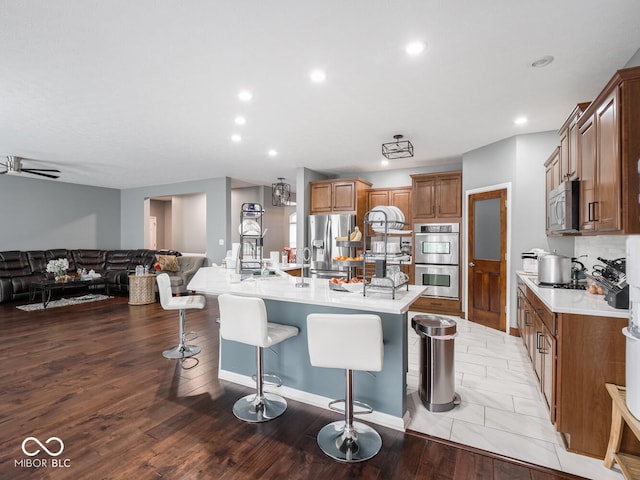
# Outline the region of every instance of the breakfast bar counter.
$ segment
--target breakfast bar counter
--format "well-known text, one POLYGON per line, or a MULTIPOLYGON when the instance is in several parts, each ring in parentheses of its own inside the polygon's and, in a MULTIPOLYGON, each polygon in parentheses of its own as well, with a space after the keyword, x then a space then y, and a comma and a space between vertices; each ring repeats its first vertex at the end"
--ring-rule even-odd
MULTIPOLYGON (((357 399, 372 405, 374 412, 362 419, 403 431, 408 417, 406 399, 407 346, 407 318, 409 307, 424 291, 425 287, 416 286, 402 287, 396 291, 394 300, 389 291, 367 290, 366 297, 360 292, 342 292, 331 290, 327 279, 306 278, 307 287, 295 287, 300 279, 279 271, 277 276, 249 277, 240 282, 232 271, 217 267, 204 267, 199 270, 188 285, 189 289, 205 295, 219 295, 225 293, 262 298, 265 302, 269 321, 295 326, 300 330, 299 335, 277 345, 274 349, 278 354, 265 349, 264 356, 265 371, 282 377, 283 385, 277 388, 279 395, 325 408, 330 400, 344 398, 344 371, 312 367, 309 358, 307 340, 306 317, 312 313, 334 313, 345 314, 370 313, 378 315, 382 320, 384 347, 383 370, 373 376, 363 372, 354 372, 354 394, 357 399)), ((252 387, 256 384, 251 378, 255 371, 255 347, 220 339, 220 378, 252 387)))

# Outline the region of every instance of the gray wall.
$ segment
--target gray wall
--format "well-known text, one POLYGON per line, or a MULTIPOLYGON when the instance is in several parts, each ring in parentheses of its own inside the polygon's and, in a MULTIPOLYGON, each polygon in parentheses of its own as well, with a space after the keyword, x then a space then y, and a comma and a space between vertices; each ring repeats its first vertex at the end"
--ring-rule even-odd
POLYGON ((412 180, 410 175, 414 174, 431 173, 435 173, 449 171, 456 171, 462 169, 462 159, 445 164, 424 166, 402 169, 390 169, 380 170, 373 172, 368 172, 348 173, 342 176, 345 178, 360 178, 371 183, 373 188, 391 188, 395 187, 412 186, 412 180))
POLYGON ((24 174, 20 176, 14 175, 0 175, 0 250, 18 250, 68 248, 90 248, 113 249, 120 248, 120 190, 66 183, 29 177, 24 174))
MULTIPOLYGON (((516 326, 516 287, 515 272, 522 269, 521 253, 535 247, 547 250, 557 249, 560 254, 573 255, 574 245, 573 237, 552 238, 547 239, 545 232, 545 170, 544 163, 559 143, 559 137, 555 131, 516 136, 479 148, 463 155, 463 194, 468 191, 500 184, 511 183, 511 222, 510 289, 508 293, 508 300, 510 307, 508 323, 512 326, 516 326)), ((463 202, 463 236, 467 236, 467 204, 463 202)), ((462 265, 467 265, 465 250, 462 265)), ((466 285, 463 285, 463 294, 466 299, 466 285)))
POLYGON ((227 177, 216 178, 196 181, 127 189, 121 191, 121 210, 122 224, 121 243, 129 248, 144 248, 144 202, 145 198, 173 195, 185 195, 199 193, 206 195, 206 255, 209 260, 219 264, 225 255, 228 244, 230 249, 230 235, 228 227, 231 219, 231 180, 227 177), (222 240, 223 245, 219 245, 219 240, 222 240))
POLYGON ((640 66, 640 50, 639 48, 636 52, 625 65, 624 68, 628 68, 638 66, 640 66))

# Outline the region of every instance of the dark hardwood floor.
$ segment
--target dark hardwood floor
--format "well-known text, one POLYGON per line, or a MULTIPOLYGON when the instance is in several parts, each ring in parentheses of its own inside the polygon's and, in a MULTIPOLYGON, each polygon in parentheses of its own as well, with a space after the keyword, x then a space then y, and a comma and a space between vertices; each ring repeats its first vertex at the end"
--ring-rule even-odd
MULTIPOLYGON (((185 360, 183 369, 178 361, 163 359, 161 351, 177 342, 178 312, 164 312, 159 305, 129 306, 125 296, 109 300, 27 313, 15 308, 18 303, 0 303, 0 479, 289 479, 434 479, 553 480, 578 477, 548 470, 425 436, 376 427, 383 439, 382 452, 368 462, 348 466, 327 458, 316 445, 316 434, 323 425, 339 418, 339 414, 292 401, 282 417, 264 424, 248 424, 235 419, 230 409, 237 398, 248 393, 250 389, 217 379, 218 347, 217 301, 210 296, 205 310, 187 312, 187 329, 197 332, 198 338, 191 342, 203 347, 197 361, 185 360), (29 436, 44 442, 52 436, 64 441, 64 452, 55 458, 42 451, 32 458, 23 453, 22 444, 29 436), (52 460, 63 466, 51 467, 52 460)), ((25 441, 25 449, 32 454, 38 447, 33 439, 25 441)), ((54 454, 60 447, 54 439, 47 446, 54 454)))

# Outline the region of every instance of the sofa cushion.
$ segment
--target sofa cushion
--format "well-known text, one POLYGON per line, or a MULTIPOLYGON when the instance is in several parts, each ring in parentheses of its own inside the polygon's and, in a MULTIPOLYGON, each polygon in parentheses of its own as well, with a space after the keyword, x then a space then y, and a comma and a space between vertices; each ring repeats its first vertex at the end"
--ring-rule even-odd
POLYGON ((103 250, 83 250, 81 249, 72 251, 76 267, 79 269, 85 269, 88 271, 93 270, 97 272, 101 272, 105 270, 106 254, 107 252, 103 250))
POLYGON ((35 273, 41 273, 45 274, 48 261, 45 251, 42 250, 38 251, 28 251, 26 252, 29 264, 32 272, 35 273))
POLYGON ((157 262, 153 267, 157 270, 168 272, 176 272, 180 269, 180 265, 176 256, 172 255, 156 255, 157 262))
POLYGON ((30 275, 32 273, 26 252, 16 251, 5 251, 0 253, 0 277, 13 277, 30 275))
POLYGON ((133 250, 128 270, 135 271, 136 266, 140 265, 143 266, 147 266, 152 269, 156 260, 155 256, 156 252, 155 250, 139 249, 134 251, 133 250))
POLYGON ((107 252, 106 256, 105 265, 105 270, 128 270, 132 258, 133 252, 129 250, 112 250, 107 252))
POLYGON ((74 259, 71 251, 66 249, 50 249, 46 251, 46 258, 47 262, 54 259, 62 258, 66 258, 69 264, 69 271, 76 272, 76 267, 74 259))

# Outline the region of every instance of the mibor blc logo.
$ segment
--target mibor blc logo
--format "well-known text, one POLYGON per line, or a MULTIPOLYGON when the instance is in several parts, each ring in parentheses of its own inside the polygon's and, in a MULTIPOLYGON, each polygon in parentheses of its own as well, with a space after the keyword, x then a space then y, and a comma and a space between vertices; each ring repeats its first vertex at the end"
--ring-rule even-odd
POLYGON ((22 452, 28 457, 34 457, 42 452, 46 453, 50 458, 24 458, 14 460, 14 467, 41 468, 67 468, 71 466, 70 459, 67 458, 63 459, 55 458, 60 456, 64 450, 64 442, 58 437, 50 437, 43 443, 37 437, 29 436, 24 439, 21 446, 22 452))

